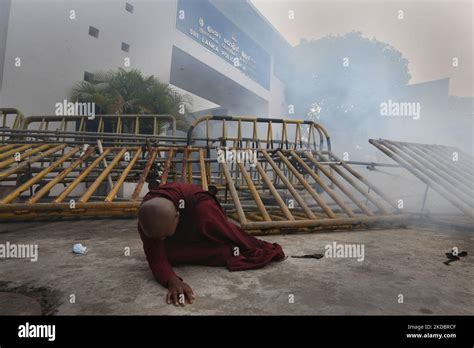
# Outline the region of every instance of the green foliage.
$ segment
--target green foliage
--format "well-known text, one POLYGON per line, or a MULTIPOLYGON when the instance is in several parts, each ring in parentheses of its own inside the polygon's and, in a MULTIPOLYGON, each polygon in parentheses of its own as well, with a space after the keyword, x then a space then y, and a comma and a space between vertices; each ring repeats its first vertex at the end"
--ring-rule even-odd
MULTIPOLYGON (((139 70, 133 70, 127 71, 119 67, 118 71, 96 72, 92 81, 81 81, 75 84, 71 92, 71 100, 74 102, 78 101, 83 102, 94 102, 96 106, 96 114, 169 114, 175 117, 178 130, 186 131, 193 119, 189 111, 192 101, 190 97, 181 95, 172 89, 168 84, 162 83, 153 76, 145 77, 139 70)), ((150 123, 143 128, 151 128, 150 123)))
POLYGON ((289 104, 295 105, 296 117, 317 120, 321 119, 326 124, 342 124, 354 127, 363 126, 363 119, 378 112, 380 100, 392 94, 396 89, 406 85, 410 79, 410 75, 408 71, 408 62, 397 49, 387 44, 373 39, 364 38, 360 32, 351 32, 341 36, 335 36, 331 35, 317 40, 308 41, 304 40, 296 47, 291 78, 287 85, 287 99, 289 104))

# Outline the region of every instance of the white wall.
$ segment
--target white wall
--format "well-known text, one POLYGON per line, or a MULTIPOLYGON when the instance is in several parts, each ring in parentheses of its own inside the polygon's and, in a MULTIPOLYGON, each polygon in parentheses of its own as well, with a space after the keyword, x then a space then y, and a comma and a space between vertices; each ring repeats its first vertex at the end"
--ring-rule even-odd
POLYGON ((9 17, 10 7, 10 0, 0 0, 0 106, 1 104, 1 94, 3 77, 4 59, 5 57, 6 43, 8 28, 9 17))
POLYGON ((268 117, 273 118, 288 118, 288 107, 286 102, 285 91, 285 86, 283 82, 274 75, 271 75, 271 91, 269 101, 269 108, 268 117))
POLYGON ((20 109, 25 115, 54 114, 56 103, 67 99, 74 83, 83 80, 84 71, 92 72, 123 67, 124 57, 130 57, 131 67, 139 69, 146 75, 154 75, 167 84, 170 80, 172 46, 175 45, 216 70, 232 79, 260 97, 270 102, 268 115, 257 115, 262 116, 282 117, 285 108, 281 109, 281 101, 284 100, 283 85, 277 78, 271 76, 271 91, 267 90, 219 57, 213 54, 175 28, 177 0, 161 0, 157 1, 128 0, 134 7, 134 14, 125 11, 125 1, 113 0, 100 1, 84 0, 12 0, 6 50, 1 107, 14 107, 20 109), (100 30, 98 40, 88 34, 90 24, 100 30), (130 53, 121 50, 122 40, 130 45, 130 53), (14 67, 16 57, 21 58, 21 67, 14 67), (75 10, 76 19, 70 19, 70 10, 75 10))
POLYGON ((66 99, 74 82, 83 80, 84 71, 108 70, 123 66, 124 57, 130 57, 132 66, 140 69, 145 74, 154 74, 166 82, 169 80, 169 70, 171 58, 170 41, 166 35, 157 35, 161 32, 169 32, 173 25, 174 4, 170 2, 133 1, 134 13, 125 12, 125 1, 99 1, 79 0, 58 1, 12 0, 6 55, 3 96, 3 106, 17 107, 26 114, 53 114, 55 103, 66 99), (100 30, 98 39, 88 35, 90 24, 100 30), (130 53, 121 50, 121 41, 130 43, 130 53), (15 57, 21 57, 21 67, 14 67, 15 57), (69 19, 71 9, 76 12, 76 20, 69 19))

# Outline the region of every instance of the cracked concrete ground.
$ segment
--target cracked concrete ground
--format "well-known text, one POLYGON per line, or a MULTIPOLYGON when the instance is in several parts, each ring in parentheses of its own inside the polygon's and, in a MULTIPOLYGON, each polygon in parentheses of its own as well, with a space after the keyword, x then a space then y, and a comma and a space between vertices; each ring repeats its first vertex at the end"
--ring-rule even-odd
POLYGON ((448 315, 474 314, 473 271, 474 234, 436 229, 393 229, 270 236, 261 237, 267 241, 280 243, 289 257, 285 262, 271 264, 264 269, 241 272, 230 272, 226 269, 196 266, 175 267, 176 272, 193 288, 197 298, 194 304, 180 307, 165 304, 166 290, 153 279, 144 256, 140 239, 136 230, 136 220, 92 220, 32 223, 0 223, 0 243, 39 244, 38 262, 21 259, 0 259, 0 314, 16 314, 35 313, 35 306, 31 301, 41 303, 42 314, 73 315, 156 315, 171 314, 232 315, 251 314, 284 315, 288 314, 315 315, 443 314, 448 315), (361 262, 351 258, 298 259, 290 256, 325 252, 325 245, 335 242, 365 244, 365 259, 361 262), (468 256, 447 266, 443 262, 447 260, 445 254, 454 246, 468 252, 468 256), (90 249, 86 255, 72 254, 72 245, 81 242, 90 249), (130 256, 125 255, 126 247, 130 248, 130 256), (403 295, 403 303, 399 303, 399 295, 403 295), (76 302, 71 304, 72 294, 76 302), (295 303, 290 303, 291 294, 295 303))

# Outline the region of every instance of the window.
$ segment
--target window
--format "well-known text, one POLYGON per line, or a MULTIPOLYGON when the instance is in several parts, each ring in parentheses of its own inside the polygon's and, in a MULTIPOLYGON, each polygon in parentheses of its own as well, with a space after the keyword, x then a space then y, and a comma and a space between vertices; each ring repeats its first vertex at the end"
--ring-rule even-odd
POLYGON ((130 46, 130 45, 124 42, 122 42, 121 47, 122 50, 126 52, 129 52, 130 46))
POLYGON ((99 29, 96 28, 92 26, 90 26, 89 29, 89 35, 94 36, 92 37, 98 38, 99 36, 99 29))
POLYGON ((129 4, 131 3, 126 3, 125 10, 131 13, 135 12, 134 11, 134 9, 133 5, 129 4))
POLYGON ((94 78, 94 74, 91 73, 86 71, 85 73, 84 71, 84 81, 92 82, 94 78))

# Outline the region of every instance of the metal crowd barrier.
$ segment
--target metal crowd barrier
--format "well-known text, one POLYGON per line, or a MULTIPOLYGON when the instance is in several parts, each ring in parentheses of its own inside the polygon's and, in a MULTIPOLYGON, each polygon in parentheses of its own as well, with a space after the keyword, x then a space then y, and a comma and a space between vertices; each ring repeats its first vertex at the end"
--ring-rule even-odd
MULTIPOLYGON (((18 109, 12 108, 0 108, 0 129, 4 130, 11 129, 17 129, 21 127, 24 121, 24 116, 18 109)), ((1 136, 0 141, 4 141, 5 139, 3 135, 1 136)))
POLYGON ((176 135, 176 120, 172 115, 166 114, 133 114, 121 115, 108 114, 106 115, 100 115, 88 116, 84 115, 72 116, 59 116, 55 115, 41 116, 31 116, 24 118, 21 126, 24 129, 31 129, 30 125, 35 125, 34 130, 40 130, 68 131, 68 125, 72 124, 77 132, 93 132, 101 134, 105 133, 124 134, 133 134, 138 135, 142 134, 159 135, 162 130, 171 129, 172 135, 176 135))
MULTIPOLYGON (((135 217, 145 185, 157 185, 172 181, 180 181, 197 184, 214 193, 230 217, 234 218, 243 228, 253 234, 274 233, 285 231, 311 231, 323 229, 348 229, 386 224, 404 224, 408 219, 383 192, 345 162, 332 153, 329 134, 320 124, 308 121, 221 116, 208 116, 195 120, 186 137, 139 134, 114 134, 89 131, 83 128, 77 131, 59 130, 32 130, 28 129, 4 130, 0 132, 6 138, 0 146, 0 220, 32 220, 79 217, 135 217), (133 190, 128 197, 122 192, 125 184, 132 184, 133 190), (233 159, 226 157, 230 153, 233 159)), ((36 117, 33 122, 48 122, 36 117)))
POLYGON ((400 165, 406 169, 429 187, 437 192, 454 206, 461 212, 467 216, 474 217, 474 159, 463 151, 454 147, 448 146, 422 144, 418 143, 400 142, 382 139, 370 139, 369 142, 400 165))

